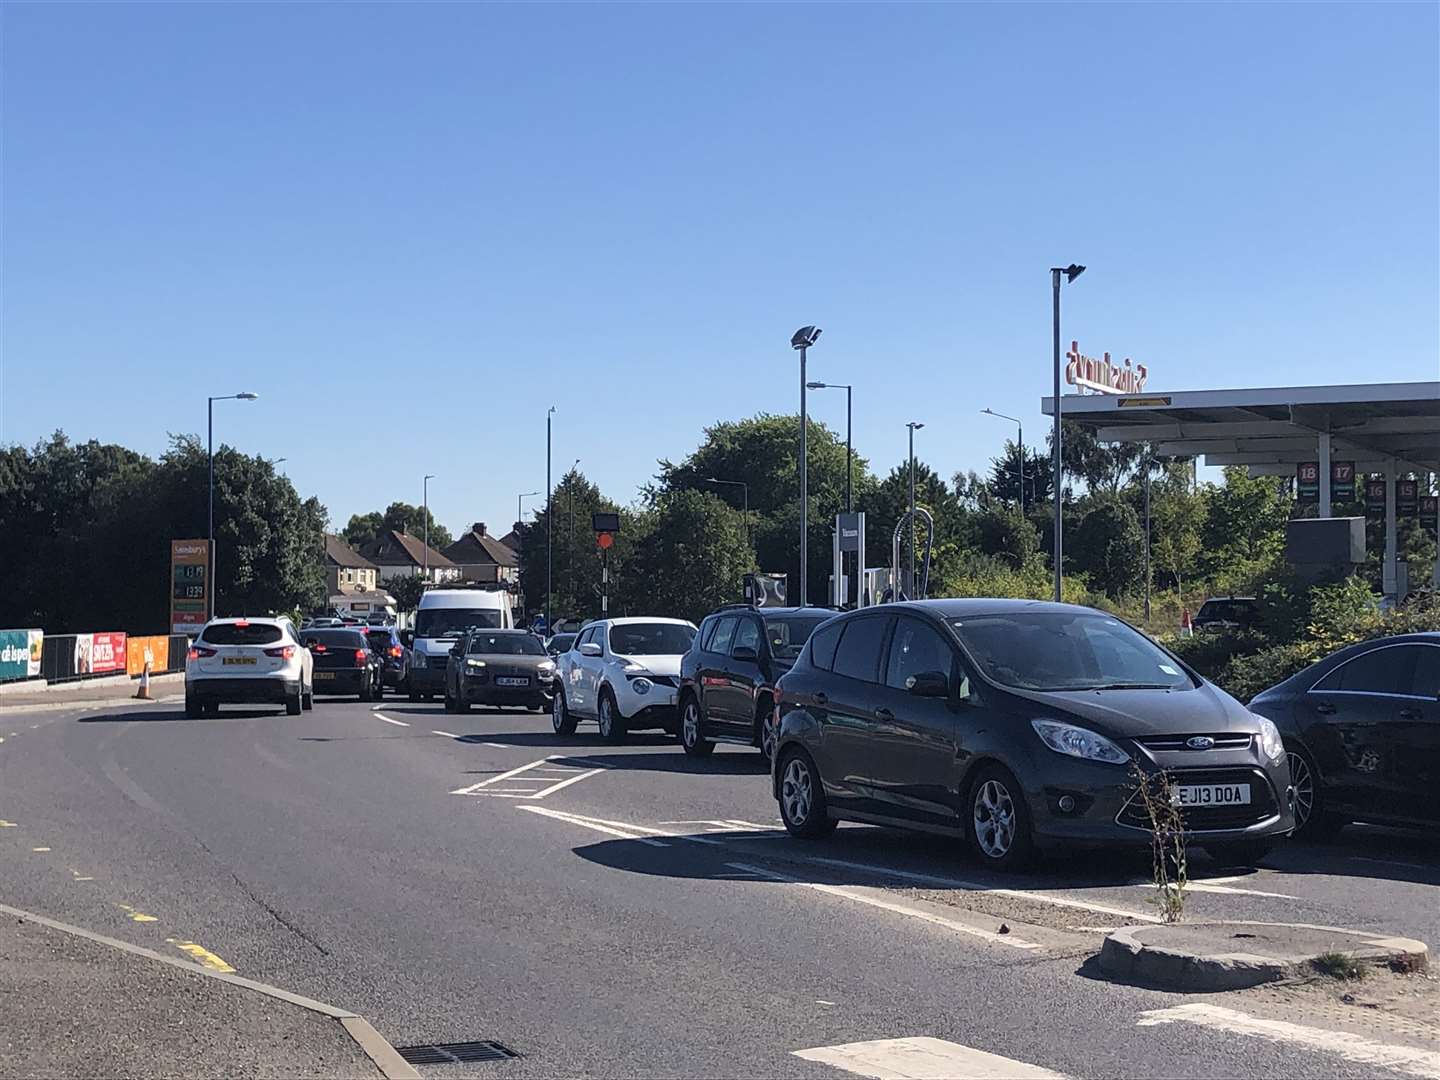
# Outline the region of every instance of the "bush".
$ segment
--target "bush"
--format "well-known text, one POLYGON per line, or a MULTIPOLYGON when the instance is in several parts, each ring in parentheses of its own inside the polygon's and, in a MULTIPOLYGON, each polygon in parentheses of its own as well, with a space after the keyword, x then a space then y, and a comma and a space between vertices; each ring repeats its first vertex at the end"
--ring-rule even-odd
POLYGON ((1240 701, 1247 702, 1259 693, 1301 671, 1324 654, 1309 642, 1271 647, 1249 655, 1237 656, 1227 663, 1214 682, 1240 701))
POLYGON ((1254 655, 1271 646, 1273 641, 1259 631, 1234 629, 1200 633, 1187 638, 1176 635, 1163 639, 1165 646, 1207 678, 1214 679, 1236 658, 1254 655))

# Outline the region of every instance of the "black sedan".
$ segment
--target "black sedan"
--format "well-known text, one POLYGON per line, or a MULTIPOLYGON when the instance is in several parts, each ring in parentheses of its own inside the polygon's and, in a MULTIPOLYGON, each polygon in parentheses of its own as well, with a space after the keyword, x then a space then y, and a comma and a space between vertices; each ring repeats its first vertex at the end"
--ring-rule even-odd
POLYGON ((345 628, 304 631, 304 641, 313 658, 313 688, 316 695, 355 695, 362 701, 378 700, 382 684, 382 665, 363 631, 345 628))
POLYGON ((1033 601, 966 599, 892 604, 845 613, 815 630, 793 668, 779 680, 780 713, 772 787, 787 829, 799 838, 825 835, 842 819, 964 835, 985 865, 1016 869, 1039 847, 1149 844, 1150 824, 1140 802, 1132 764, 1148 774, 1166 771, 1190 838, 1223 862, 1251 863, 1294 828, 1286 753, 1275 723, 1257 716, 1120 620, 1092 609, 1033 601))
POLYGON ((450 650, 445 677, 444 698, 446 712, 468 712, 473 704, 525 708, 541 711, 550 709, 555 667, 540 638, 525 630, 471 629, 450 650))
POLYGON ((1440 631, 1379 639, 1344 648, 1257 696, 1250 704, 1251 710, 1272 720, 1280 729, 1289 754, 1296 799, 1297 827, 1309 836, 1332 834, 1351 821, 1434 829, 1440 817, 1440 631))
POLYGON ((402 642, 398 629, 392 626, 371 626, 366 629, 365 636, 382 664, 382 685, 399 691, 407 689, 411 652, 402 642))

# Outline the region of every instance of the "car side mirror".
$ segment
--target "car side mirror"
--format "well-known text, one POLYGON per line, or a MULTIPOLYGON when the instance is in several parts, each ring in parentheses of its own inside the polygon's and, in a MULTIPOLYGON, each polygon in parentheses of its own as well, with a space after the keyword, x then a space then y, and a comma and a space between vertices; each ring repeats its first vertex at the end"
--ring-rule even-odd
POLYGON ((598 657, 602 655, 603 650, 599 644, 592 642, 588 642, 583 644, 579 647, 579 651, 582 656, 589 657, 598 657))
POLYGON ((739 661, 750 662, 758 660, 758 652, 754 647, 746 645, 738 645, 732 651, 731 658, 739 661))
POLYGON ((402 631, 399 636, 402 644, 407 648, 413 648, 415 637, 413 630, 406 629, 402 631))
POLYGON ((907 688, 911 694, 921 697, 941 698, 949 696, 949 680, 943 673, 936 671, 919 672, 906 680, 907 688))

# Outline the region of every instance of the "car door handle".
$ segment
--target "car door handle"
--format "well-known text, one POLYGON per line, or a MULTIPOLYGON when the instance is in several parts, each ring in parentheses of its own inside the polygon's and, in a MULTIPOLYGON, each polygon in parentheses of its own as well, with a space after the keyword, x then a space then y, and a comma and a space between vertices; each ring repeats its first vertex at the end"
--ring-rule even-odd
POLYGON ((822 706, 828 703, 828 696, 823 692, 818 692, 813 695, 814 703, 822 706))
POLYGON ((1336 708, 1333 703, 1323 701, 1314 704, 1314 712, 1324 715, 1331 715, 1336 712, 1336 708))
POLYGON ((894 721, 895 715, 893 711, 885 707, 881 707, 875 711, 876 718, 884 722, 889 723, 894 721))

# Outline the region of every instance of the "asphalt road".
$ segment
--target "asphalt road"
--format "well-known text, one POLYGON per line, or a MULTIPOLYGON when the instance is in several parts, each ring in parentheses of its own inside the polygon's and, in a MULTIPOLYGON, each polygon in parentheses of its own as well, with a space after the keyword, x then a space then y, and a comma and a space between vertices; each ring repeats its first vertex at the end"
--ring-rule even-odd
MULTIPOLYGON (((321 700, 312 714, 226 708, 217 719, 184 720, 178 702, 0 714, 0 901, 160 950, 194 946, 244 975, 362 1013, 396 1046, 495 1039, 521 1056, 499 1063, 422 1067, 426 1076, 794 1076, 897 1075, 893 1062, 837 1068, 832 1047, 873 1040, 928 1038, 959 1045, 937 1074, 977 1075, 980 1051, 1065 1076, 1290 1077, 1440 1076, 1440 1044, 1433 1015, 1344 1006, 1330 989, 1252 991, 1202 999, 1103 982, 1091 962, 1105 928, 1151 917, 1144 857, 1052 861, 1032 876, 989 876, 949 842, 853 826, 812 847, 784 837, 758 753, 723 746, 707 761, 688 760, 673 740, 641 734, 622 747, 604 746, 590 730, 557 740, 546 716, 477 712, 463 717, 397 700, 377 707, 321 700)), ((1332 846, 1290 845, 1253 873, 1221 869, 1195 855, 1189 917, 1293 921, 1392 931, 1440 945, 1440 848, 1434 840, 1357 827, 1332 846)))

